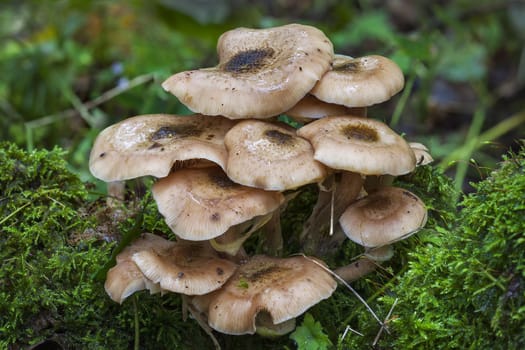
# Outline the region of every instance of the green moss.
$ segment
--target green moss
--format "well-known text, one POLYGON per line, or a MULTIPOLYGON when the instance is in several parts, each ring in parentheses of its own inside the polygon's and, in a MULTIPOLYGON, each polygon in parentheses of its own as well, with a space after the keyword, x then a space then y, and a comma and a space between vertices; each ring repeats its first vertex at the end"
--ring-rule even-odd
MULTIPOLYGON (((104 209, 104 201, 88 202, 88 190, 79 179, 68 171, 62 150, 26 152, 11 144, 0 142, 0 258, 2 265, 0 272, 0 348, 19 349, 46 339, 53 339, 66 348, 99 349, 129 349, 135 337, 133 297, 119 305, 110 300, 104 290, 102 282, 92 278, 107 262, 115 245, 114 240, 134 225, 134 216, 127 212, 120 223, 104 209)), ((199 348, 211 348, 211 342, 194 321, 182 322, 180 298, 176 295, 153 296, 140 292, 137 305, 142 349, 185 349, 192 346, 199 348)), ((163 226, 151 196, 145 196, 143 201, 136 206, 143 208, 142 228, 153 232, 163 226)))

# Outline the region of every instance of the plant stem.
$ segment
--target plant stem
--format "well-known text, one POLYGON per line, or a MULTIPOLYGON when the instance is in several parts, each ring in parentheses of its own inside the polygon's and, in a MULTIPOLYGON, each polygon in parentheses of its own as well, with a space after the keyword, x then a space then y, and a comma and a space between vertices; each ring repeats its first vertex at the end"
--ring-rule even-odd
POLYGON ((415 81, 416 75, 414 68, 410 73, 409 77, 406 83, 405 87, 395 108, 390 124, 391 127, 395 127, 398 123, 400 119, 402 113, 405 108, 406 104, 411 93, 415 81))
POLYGON ((134 319, 134 334, 135 332, 134 340, 134 350, 139 350, 140 344, 140 336, 139 319, 138 315, 137 298, 137 294, 135 294, 134 293, 132 301, 133 299, 134 319))

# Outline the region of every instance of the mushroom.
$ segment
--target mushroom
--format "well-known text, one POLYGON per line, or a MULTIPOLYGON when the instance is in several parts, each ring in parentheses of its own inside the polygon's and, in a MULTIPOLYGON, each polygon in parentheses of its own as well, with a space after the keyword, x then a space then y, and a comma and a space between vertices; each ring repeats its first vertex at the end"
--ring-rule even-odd
POLYGON ((430 153, 428 148, 424 145, 420 143, 416 142, 409 142, 409 145, 413 151, 415 155, 416 161, 416 165, 419 166, 426 165, 432 163, 434 159, 432 157, 430 153))
POLYGON ((355 58, 343 55, 335 55, 331 70, 327 72, 315 86, 310 93, 319 99, 326 102, 344 105, 348 107, 365 107, 386 101, 403 88, 404 84, 404 77, 402 72, 395 62, 385 57, 376 55, 366 56, 355 58))
POLYGON ((237 28, 222 34, 218 41, 217 48, 219 59, 218 65, 214 67, 177 73, 163 82, 162 87, 174 95, 192 111, 209 115, 222 115, 232 119, 251 118, 268 118, 278 115, 291 108, 309 91, 329 68, 333 57, 333 46, 327 37, 318 29, 310 26, 298 24, 289 24, 284 26, 262 29, 237 28))
POLYGON ((311 142, 315 150, 314 158, 333 169, 338 169, 351 171, 366 175, 379 175, 388 174, 396 176, 406 174, 414 170, 416 163, 414 153, 406 141, 385 124, 376 120, 350 116, 325 117, 302 127, 297 131, 298 135, 307 139, 311 142))
POLYGON ((334 270, 334 273, 347 282, 352 282, 362 277, 371 272, 375 271, 380 264, 381 263, 392 258, 394 251, 392 244, 378 247, 366 249, 365 253, 355 261, 345 266, 340 267, 334 270))
POLYGON ((92 174, 96 177, 107 182, 130 179, 148 175, 159 177, 167 176, 176 162, 187 161, 194 163, 215 163, 224 168, 227 155, 223 140, 224 135, 235 123, 227 118, 198 115, 186 116, 162 114, 154 114, 132 117, 110 126, 103 130, 96 139, 90 155, 89 167, 92 174))
POLYGON ((427 211, 423 202, 414 194, 404 189, 390 186, 388 187, 381 187, 350 205, 341 216, 339 222, 347 237, 353 241, 365 247, 370 248, 388 245, 405 238, 414 233, 426 224, 427 216, 427 211))
POLYGON ((247 120, 240 122, 227 133, 224 141, 229 154, 226 165, 226 174, 235 182, 248 186, 271 190, 283 191, 289 189, 294 189, 306 184, 321 181, 327 174, 324 166, 313 158, 313 147, 308 141, 296 135, 295 130, 282 124, 278 124, 256 120, 247 120))
POLYGON ((233 226, 241 224, 259 216, 263 216, 273 212, 284 202, 284 196, 280 192, 263 190, 238 184, 229 179, 219 166, 199 169, 181 169, 174 172, 167 177, 160 179, 153 185, 152 192, 160 213, 165 217, 165 221, 175 234, 181 238, 194 241, 207 240, 220 236, 233 226))
POLYGON ((159 283, 162 289, 187 295, 200 295, 209 293, 221 287, 232 275, 237 268, 236 264, 226 259, 220 258, 213 248, 206 242, 178 241, 170 247, 162 250, 154 249, 138 251, 132 255, 132 260, 138 267, 146 277, 155 283, 159 283))
POLYGON ((271 318, 271 322, 276 325, 286 322, 304 313, 308 308, 329 297, 333 293, 337 286, 336 282, 317 260, 300 256, 288 258, 278 258, 256 255, 251 258, 246 264, 240 266, 236 272, 223 287, 212 294, 205 297, 209 306, 208 311, 208 321, 210 326, 217 331, 228 334, 252 334, 256 332, 256 323, 257 315, 261 312, 267 313, 271 318))
POLYGON ((111 299, 121 304, 124 300, 136 291, 147 289, 153 294, 161 291, 161 287, 144 276, 140 270, 132 260, 132 255, 138 251, 152 249, 164 249, 172 246, 175 243, 150 233, 143 233, 140 237, 136 239, 129 245, 124 248, 116 257, 116 265, 108 270, 105 283, 105 290, 111 299))
POLYGON ((306 123, 328 116, 351 115, 366 117, 367 111, 366 107, 360 107, 350 108, 343 105, 324 102, 309 94, 308 94, 290 109, 284 113, 300 123, 306 123))

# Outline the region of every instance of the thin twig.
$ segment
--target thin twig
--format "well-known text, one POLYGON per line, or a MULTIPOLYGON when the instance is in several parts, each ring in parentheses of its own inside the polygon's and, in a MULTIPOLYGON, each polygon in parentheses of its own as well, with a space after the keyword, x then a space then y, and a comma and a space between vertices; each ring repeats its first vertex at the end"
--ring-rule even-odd
MULTIPOLYGON (((93 99, 82 104, 82 110, 87 111, 98 106, 135 87, 150 81, 155 77, 152 73, 138 76, 129 81, 128 84, 121 86, 117 86, 105 92, 101 95, 93 99)), ((36 128, 51 124, 60 120, 71 118, 79 114, 79 106, 68 109, 58 113, 45 116, 41 118, 30 121, 24 124, 26 131, 27 149, 31 152, 34 146, 32 139, 32 130, 36 128)))
POLYGON ((352 329, 349 325, 347 325, 344 332, 343 333, 342 338, 341 336, 341 340, 342 342, 345 338, 348 332, 349 331, 350 331, 360 336, 364 336, 365 335, 361 333, 356 330, 352 329))
POLYGON ((386 324, 392 313, 398 301, 398 298, 396 298, 385 319, 383 323, 383 325, 378 332, 373 342, 372 346, 375 346, 377 343, 382 333, 383 329, 386 329, 386 324))

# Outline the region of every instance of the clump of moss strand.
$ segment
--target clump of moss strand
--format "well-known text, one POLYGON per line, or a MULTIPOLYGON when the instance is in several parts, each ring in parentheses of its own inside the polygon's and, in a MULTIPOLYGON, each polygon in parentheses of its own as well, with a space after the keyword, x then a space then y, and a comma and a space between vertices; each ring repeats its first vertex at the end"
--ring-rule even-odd
MULTIPOLYGON (((485 180, 473 185, 476 191, 464 197, 460 204, 461 210, 454 226, 450 231, 444 227, 428 238, 421 237, 422 241, 408 256, 408 265, 405 270, 383 286, 372 302, 383 318, 395 302, 397 302, 388 320, 390 334, 384 332, 375 343, 378 348, 487 349, 520 349, 525 347, 525 219, 525 148, 518 153, 505 156, 498 169, 485 180)), ((356 347, 372 344, 380 326, 368 321, 369 317, 360 312, 353 318, 359 320, 350 326, 366 334, 364 338, 351 333, 340 344, 341 348, 356 347)))
MULTIPOLYGON (((110 214, 98 208, 105 208, 105 201, 89 202, 87 189, 77 177, 69 172, 61 150, 26 152, 11 144, 0 142, 0 258, 2 265, 0 272, 0 349, 23 349, 46 340, 52 340, 63 348, 102 349, 127 349, 133 347, 136 324, 141 344, 150 344, 141 348, 170 349, 183 349, 192 346, 199 348, 211 348, 211 342, 194 322, 182 322, 180 298, 168 295, 161 299, 156 296, 140 295, 140 302, 134 303, 132 297, 121 306, 110 300, 104 291, 103 282, 93 278, 108 260, 119 234, 133 226, 135 216, 127 215, 118 225, 110 214)), ((142 228, 154 230, 160 221, 153 201, 149 200, 144 206, 142 228)))

